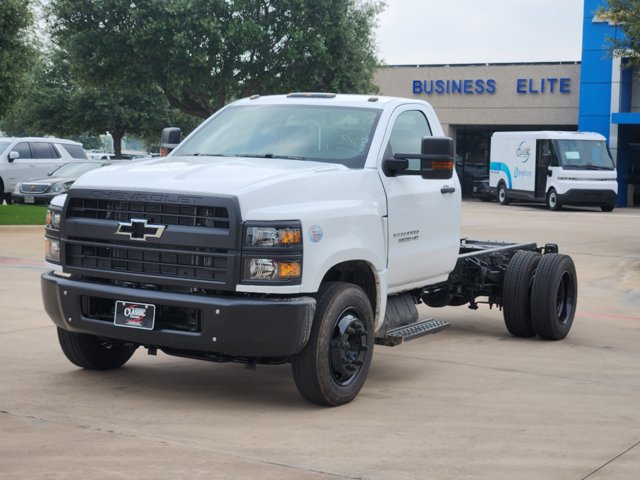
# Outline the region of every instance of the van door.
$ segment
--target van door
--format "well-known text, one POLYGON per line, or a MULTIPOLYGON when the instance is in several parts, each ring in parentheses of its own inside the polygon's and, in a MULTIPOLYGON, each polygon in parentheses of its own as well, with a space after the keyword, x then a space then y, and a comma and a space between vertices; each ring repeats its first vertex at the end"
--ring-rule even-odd
MULTIPOLYGON (((424 179, 419 175, 403 175, 389 177, 380 172, 381 178, 387 196, 388 212, 388 283, 390 293, 407 285, 429 281, 444 281, 455 264, 459 250, 460 186, 455 172, 451 179, 424 179)), ((421 153, 421 138, 432 135, 428 120, 428 115, 417 106, 405 105, 394 112, 383 142, 386 147, 381 159, 392 157, 394 153, 421 153)), ((411 159, 409 163, 409 170, 419 170, 420 161, 411 159)))
POLYGON ((544 199, 546 196, 547 181, 549 174, 549 168, 554 162, 553 158, 554 156, 552 141, 540 139, 536 143, 536 162, 535 185, 535 197, 539 199, 544 199))

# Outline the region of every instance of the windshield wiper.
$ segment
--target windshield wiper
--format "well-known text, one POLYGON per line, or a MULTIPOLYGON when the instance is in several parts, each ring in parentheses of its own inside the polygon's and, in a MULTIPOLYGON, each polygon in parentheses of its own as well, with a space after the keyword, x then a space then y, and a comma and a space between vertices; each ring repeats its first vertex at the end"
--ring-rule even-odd
POLYGON ((272 158, 279 159, 300 160, 306 160, 306 158, 301 156, 297 156, 281 155, 270 153, 263 154, 238 154, 232 155, 236 157, 259 158, 272 158))
POLYGON ((227 156, 227 155, 220 153, 206 153, 199 152, 188 155, 189 156, 211 156, 222 157, 227 156))

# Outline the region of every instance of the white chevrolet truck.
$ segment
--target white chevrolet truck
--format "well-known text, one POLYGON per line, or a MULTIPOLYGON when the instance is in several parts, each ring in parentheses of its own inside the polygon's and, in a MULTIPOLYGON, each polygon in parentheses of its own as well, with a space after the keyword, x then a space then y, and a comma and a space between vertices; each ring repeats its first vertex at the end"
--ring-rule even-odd
POLYGON ((159 350, 167 354, 218 362, 240 362, 248 365, 290 363, 296 385, 302 397, 317 404, 334 406, 350 402, 364 386, 375 345, 392 346, 448 327, 448 322, 419 318, 417 304, 437 307, 486 304, 501 306, 508 331, 515 336, 559 340, 569 333, 576 309, 577 279, 572 258, 558 253, 557 246, 476 241, 460 238, 461 194, 454 166, 452 139, 446 138, 432 108, 424 101, 388 97, 323 94, 292 94, 284 96, 256 96, 227 105, 190 134, 169 156, 102 168, 79 178, 68 193, 53 200, 46 220, 46 259, 53 269, 42 276, 43 306, 57 327, 61 348, 71 362, 85 369, 102 370, 121 367, 141 345, 154 355, 159 350))

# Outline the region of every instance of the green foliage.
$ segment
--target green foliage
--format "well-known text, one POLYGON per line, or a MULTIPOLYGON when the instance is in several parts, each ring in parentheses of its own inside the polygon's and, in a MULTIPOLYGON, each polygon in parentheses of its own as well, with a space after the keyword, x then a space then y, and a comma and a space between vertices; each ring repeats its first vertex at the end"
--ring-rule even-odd
POLYGON ((107 86, 111 92, 126 90, 138 93, 160 88, 172 105, 188 114, 206 118, 231 100, 253 94, 285 93, 291 91, 324 91, 374 93, 373 77, 377 63, 373 33, 376 17, 384 5, 378 0, 137 0, 104 0, 99 2, 88 0, 52 0, 52 35, 59 46, 67 52, 75 75, 93 85, 107 86))
POLYGON ((616 26, 625 36, 617 35, 609 39, 612 56, 624 57, 628 59, 627 66, 640 66, 640 0, 607 0, 606 7, 598 9, 597 15, 600 19, 605 20, 616 26))
POLYGON ((0 225, 44 225, 47 208, 46 206, 24 205, 5 205, 0 203, 0 225))
POLYGON ((34 50, 30 42, 29 28, 33 25, 33 17, 30 7, 30 2, 26 0, 0 0, 0 112, 10 106, 18 99, 26 84, 30 70, 30 64, 34 54, 34 50))

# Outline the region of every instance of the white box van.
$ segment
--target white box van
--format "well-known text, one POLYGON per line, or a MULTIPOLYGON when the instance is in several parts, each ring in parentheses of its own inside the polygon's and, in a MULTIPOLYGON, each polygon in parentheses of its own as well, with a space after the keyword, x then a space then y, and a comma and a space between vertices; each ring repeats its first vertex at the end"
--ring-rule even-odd
POLYGON ((492 135, 490 161, 490 191, 497 195, 498 201, 505 206, 513 199, 529 201, 544 201, 551 210, 558 210, 564 205, 600 206, 603 211, 611 211, 615 208, 617 195, 617 172, 604 137, 596 133, 553 131, 533 131, 529 132, 497 132, 492 135))
POLYGON ((46 177, 48 173, 68 162, 75 160, 87 160, 86 154, 83 149, 81 143, 63 139, 53 138, 27 137, 17 138, 0 137, 0 205, 5 198, 9 202, 14 188, 16 184, 30 179, 46 177))

